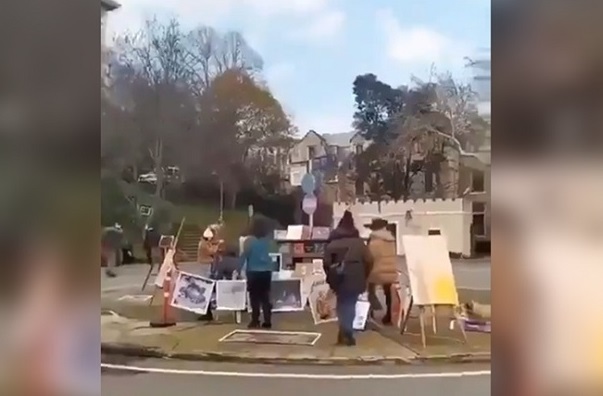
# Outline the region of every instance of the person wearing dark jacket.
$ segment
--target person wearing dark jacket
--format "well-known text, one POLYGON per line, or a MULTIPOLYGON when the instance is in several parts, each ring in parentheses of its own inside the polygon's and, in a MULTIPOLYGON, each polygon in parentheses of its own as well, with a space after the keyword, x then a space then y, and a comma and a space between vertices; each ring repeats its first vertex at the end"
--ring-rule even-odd
POLYGON ((359 295, 365 292, 367 288, 367 280, 372 268, 372 258, 368 249, 355 226, 351 213, 346 211, 339 224, 331 233, 325 252, 323 260, 324 269, 327 276, 327 282, 336 295, 337 299, 337 310, 339 329, 337 344, 351 346, 356 344, 354 336, 353 322, 355 315, 355 310, 359 295))

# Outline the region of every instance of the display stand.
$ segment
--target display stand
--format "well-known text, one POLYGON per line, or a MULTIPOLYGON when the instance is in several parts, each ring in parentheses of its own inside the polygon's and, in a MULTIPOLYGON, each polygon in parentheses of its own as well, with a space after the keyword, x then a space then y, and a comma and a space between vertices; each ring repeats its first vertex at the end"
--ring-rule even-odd
MULTIPOLYGON (((467 339, 466 332, 463 325, 463 319, 460 311, 460 307, 455 307, 451 305, 417 305, 419 312, 419 317, 421 337, 423 348, 426 348, 426 315, 428 308, 431 312, 431 315, 432 323, 431 323, 433 334, 437 334, 437 310, 446 309, 453 312, 454 319, 461 331, 463 337, 463 341, 467 343, 467 339)), ((410 316, 410 312, 414 306, 413 296, 410 296, 410 302, 400 327, 401 335, 403 335, 410 316)))
POLYGON ((294 271, 297 263, 311 263, 315 259, 323 259, 325 250, 328 240, 321 240, 303 239, 301 240, 275 240, 279 247, 279 253, 281 253, 283 261, 281 267, 284 270, 294 271))

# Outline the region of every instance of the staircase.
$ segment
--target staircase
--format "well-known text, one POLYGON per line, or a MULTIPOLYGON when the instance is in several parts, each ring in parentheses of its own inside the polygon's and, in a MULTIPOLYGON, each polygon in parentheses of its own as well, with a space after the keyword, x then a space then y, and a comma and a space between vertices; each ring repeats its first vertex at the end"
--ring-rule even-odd
POLYGON ((186 259, 183 261, 192 262, 197 261, 197 253, 198 245, 202 235, 203 231, 195 224, 188 224, 184 223, 178 242, 178 249, 186 255, 186 259))

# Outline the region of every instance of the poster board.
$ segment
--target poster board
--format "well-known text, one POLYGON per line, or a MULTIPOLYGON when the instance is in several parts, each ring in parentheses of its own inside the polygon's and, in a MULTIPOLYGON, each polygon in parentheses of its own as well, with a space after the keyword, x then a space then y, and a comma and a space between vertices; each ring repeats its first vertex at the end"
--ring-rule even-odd
POLYGON ((216 283, 216 310, 237 311, 242 311, 246 309, 247 301, 247 286, 245 280, 218 280, 216 283))
POLYGON ((458 306, 458 295, 446 240, 443 235, 403 235, 402 239, 405 253, 411 290, 414 304, 421 306, 449 305, 458 306))
POLYGON ((306 305, 303 302, 302 280, 298 278, 291 278, 289 279, 273 279, 271 286, 271 300, 273 307, 272 312, 289 312, 302 311, 306 305))
POLYGON ((336 302, 336 297, 334 292, 330 288, 328 284, 324 281, 316 281, 314 284, 309 295, 308 301, 313 319, 315 325, 336 321, 337 321, 336 302))
POLYGON ((175 282, 175 286, 170 305, 176 308, 202 315, 206 314, 210 304, 216 281, 194 274, 180 272, 175 282))

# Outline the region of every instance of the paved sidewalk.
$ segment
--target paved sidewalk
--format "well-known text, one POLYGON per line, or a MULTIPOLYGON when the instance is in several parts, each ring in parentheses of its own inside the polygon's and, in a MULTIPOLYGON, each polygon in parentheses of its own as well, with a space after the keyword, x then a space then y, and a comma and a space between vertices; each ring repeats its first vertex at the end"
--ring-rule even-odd
POLYGON ((485 334, 469 333, 469 342, 464 344, 458 331, 451 332, 448 328, 448 323, 439 323, 438 335, 429 335, 432 328, 428 328, 427 348, 423 349, 418 329, 418 319, 409 320, 408 333, 402 337, 395 328, 370 325, 369 330, 357 333, 357 347, 339 347, 335 345, 337 331, 336 322, 314 326, 309 312, 274 314, 274 330, 317 332, 322 334, 315 346, 254 344, 250 343, 219 343, 219 339, 235 329, 245 328, 247 317, 243 314, 243 324, 235 324, 232 313, 221 313, 218 321, 211 323, 197 321, 195 316, 184 312, 179 314, 179 322, 175 327, 160 329, 150 328, 148 319, 153 309, 146 304, 129 304, 113 305, 113 310, 129 316, 101 315, 103 352, 146 357, 162 357, 191 360, 226 361, 257 363, 302 364, 335 364, 339 365, 364 364, 410 364, 428 361, 439 362, 461 362, 490 361, 490 336, 485 334), (141 315, 146 309, 146 313, 136 318, 131 314, 141 315))

